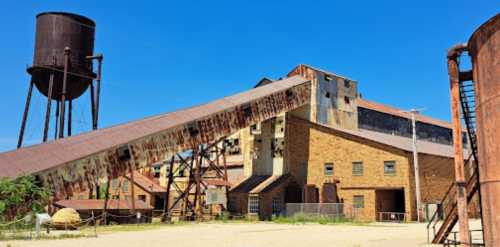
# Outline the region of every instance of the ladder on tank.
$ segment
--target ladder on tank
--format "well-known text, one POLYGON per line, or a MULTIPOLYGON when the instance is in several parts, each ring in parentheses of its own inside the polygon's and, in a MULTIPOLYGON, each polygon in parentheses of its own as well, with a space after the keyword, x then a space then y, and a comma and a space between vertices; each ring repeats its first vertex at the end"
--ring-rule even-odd
MULTIPOLYGON (((467 130, 467 134, 471 152, 465 164, 470 165, 469 174, 466 185, 467 197, 467 203, 470 203, 477 191, 480 201, 478 162, 476 128, 476 122, 475 99, 474 84, 472 80, 471 71, 460 72, 460 100, 463 117, 467 130)), ((432 243, 437 244, 458 244, 452 240, 447 239, 450 233, 458 220, 456 196, 456 184, 453 182, 448 189, 441 201, 441 210, 437 210, 431 218, 427 226, 428 236, 428 240, 430 240, 429 236, 432 231, 432 243), (439 221, 440 223, 443 217, 442 223, 438 225, 439 221)))

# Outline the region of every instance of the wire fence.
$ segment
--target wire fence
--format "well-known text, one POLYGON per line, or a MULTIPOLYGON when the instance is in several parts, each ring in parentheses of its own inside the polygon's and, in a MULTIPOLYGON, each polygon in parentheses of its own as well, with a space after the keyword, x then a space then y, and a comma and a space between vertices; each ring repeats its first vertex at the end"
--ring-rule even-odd
POLYGON ((285 209, 284 215, 289 218, 298 217, 321 218, 334 220, 345 219, 355 219, 357 214, 356 213, 356 208, 347 206, 343 203, 287 203, 285 209))

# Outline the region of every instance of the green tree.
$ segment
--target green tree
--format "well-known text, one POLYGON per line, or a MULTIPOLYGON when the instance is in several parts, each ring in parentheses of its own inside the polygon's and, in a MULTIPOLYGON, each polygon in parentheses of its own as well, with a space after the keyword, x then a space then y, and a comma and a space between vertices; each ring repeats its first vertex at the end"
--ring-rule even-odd
POLYGON ((38 184, 34 176, 27 175, 18 177, 16 179, 0 178, 0 220, 8 221, 23 217, 27 214, 32 212, 35 213, 42 212, 49 201, 49 191, 38 184))

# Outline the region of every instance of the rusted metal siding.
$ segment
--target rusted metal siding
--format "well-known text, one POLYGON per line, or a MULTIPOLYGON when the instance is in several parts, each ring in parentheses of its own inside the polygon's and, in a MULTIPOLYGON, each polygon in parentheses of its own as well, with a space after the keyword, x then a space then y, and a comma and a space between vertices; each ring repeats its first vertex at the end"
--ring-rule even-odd
MULTIPOLYGON (((252 101, 246 101, 235 96, 226 99, 235 102, 242 102, 233 107, 225 109, 216 105, 206 105, 206 108, 200 107, 197 111, 204 112, 210 112, 209 107, 222 108, 216 113, 196 119, 191 119, 185 115, 187 121, 180 125, 160 131, 103 151, 65 163, 54 168, 37 173, 45 184, 53 190, 59 199, 76 191, 83 190, 95 183, 101 178, 123 176, 130 168, 138 169, 165 159, 176 153, 184 151, 201 144, 210 142, 231 134, 241 129, 309 103, 310 97, 310 84, 308 80, 303 83, 289 88, 283 88, 275 93, 265 94, 252 101), (130 152, 130 160, 120 159, 120 153, 126 153, 127 147, 130 152)), ((141 128, 150 129, 146 122, 141 128)))
POLYGON ((497 144, 500 139, 500 96, 500 14, 497 14, 475 31, 468 43, 468 51, 472 58, 473 72, 473 78, 475 83, 476 101, 478 155, 482 209, 484 230, 484 243, 488 246, 500 246, 500 205, 500 145, 497 144))

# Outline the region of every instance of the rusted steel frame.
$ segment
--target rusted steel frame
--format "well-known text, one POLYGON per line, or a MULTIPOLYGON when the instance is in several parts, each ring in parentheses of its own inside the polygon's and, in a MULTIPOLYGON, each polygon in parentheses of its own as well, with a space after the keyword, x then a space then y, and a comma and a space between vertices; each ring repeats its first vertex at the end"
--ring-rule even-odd
POLYGON ((56 109, 54 125, 55 125, 54 132, 54 139, 57 139, 58 135, 58 126, 59 120, 58 122, 59 116, 60 107, 60 103, 57 99, 56 104, 56 109))
POLYGON ((68 126, 67 135, 70 136, 72 135, 72 100, 70 100, 72 99, 68 100, 68 126))
POLYGON ((133 171, 132 166, 130 166, 130 177, 131 185, 130 183, 131 189, 131 207, 132 205, 131 212, 133 214, 135 214, 135 188, 134 173, 134 169, 133 171))
POLYGON ((49 79, 49 85, 48 92, 47 103, 46 112, 44 129, 43 136, 43 142, 46 142, 48 138, 49 125, 50 119, 51 106, 54 80, 54 72, 51 72, 49 79))
POLYGON ((21 126, 18 139, 17 148, 20 148, 22 145, 27 119, 29 111, 32 94, 33 87, 34 83, 33 79, 31 79, 26 100, 25 107, 22 120, 21 126))
POLYGON ((59 134, 59 138, 63 138, 64 136, 64 130, 65 108, 67 83, 69 62, 70 49, 67 46, 64 50, 64 60, 65 58, 64 65, 63 80, 61 96, 61 110, 60 115, 61 113, 59 126, 60 126, 59 134))
POLYGON ((165 221, 170 218, 169 204, 170 200, 170 192, 172 184, 174 178, 173 174, 175 161, 175 156, 172 156, 172 157, 169 164, 170 168, 169 170, 167 184, 165 196, 163 210, 163 214, 162 221, 165 221))
POLYGON ((448 59, 448 72, 450 80, 451 111, 452 115, 454 155, 455 169, 455 177, 457 188, 456 198, 457 202, 457 212, 459 224, 460 240, 462 246, 470 246, 469 224, 467 206, 467 198, 466 183, 464 169, 461 120, 460 117, 460 94, 459 87, 460 87, 458 58, 462 52, 466 50, 466 45, 461 44, 453 47, 449 52, 447 57, 448 59))
POLYGON ((102 67, 103 55, 101 54, 99 54, 97 59, 98 61, 97 77, 96 82, 96 90, 95 109, 95 127, 97 130, 98 125, 99 113, 100 99, 101 89, 102 71, 102 67))
POLYGON ((196 157, 195 162, 194 176, 195 190, 195 196, 194 200, 195 210, 195 216, 196 220, 201 220, 202 216, 201 207, 201 169, 203 162, 203 151, 204 153, 203 147, 200 147, 195 149, 196 153, 194 157, 196 157), (200 150, 200 154, 198 154, 198 150, 200 150))
POLYGON ((93 130, 97 130, 96 117, 95 100, 94 85, 93 81, 91 81, 90 86, 90 91, 91 105, 92 123, 92 128, 93 130))
MULTIPOLYGON (((310 98, 310 82, 303 83, 262 97, 251 102, 222 110, 218 112, 181 125, 166 129, 151 135, 142 137, 128 143, 131 151, 134 155, 133 159, 137 169, 167 159, 175 154, 192 148, 193 146, 211 142, 235 132, 252 124, 266 120, 284 112, 289 111, 308 103, 310 98), (198 131, 191 136, 188 127, 191 123, 198 131)), ((104 178, 109 174, 113 178, 125 175, 128 171, 127 166, 119 163, 117 153, 120 145, 110 149, 59 165, 53 168, 39 172, 35 174, 40 176, 44 184, 57 194, 57 198, 64 198, 67 191, 84 191, 90 183, 97 183, 100 178, 104 178), (96 169, 97 165, 101 168, 96 169)))

